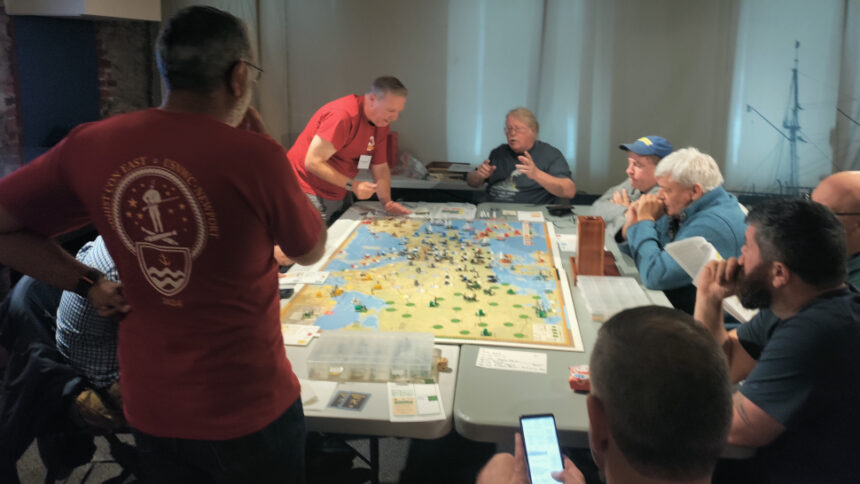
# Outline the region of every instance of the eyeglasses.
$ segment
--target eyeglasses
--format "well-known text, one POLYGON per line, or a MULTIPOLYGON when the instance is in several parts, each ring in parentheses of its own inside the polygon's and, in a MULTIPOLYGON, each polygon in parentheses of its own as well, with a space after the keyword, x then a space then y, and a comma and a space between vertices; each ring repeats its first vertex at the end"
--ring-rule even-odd
POLYGON ((246 65, 254 69, 258 72, 256 80, 260 79, 264 71, 262 68, 256 65, 244 60, 240 61, 242 62, 246 65))
MULTIPOLYGON (((860 212, 837 212, 833 211, 834 215, 841 216, 860 216, 860 212)), ((806 192, 802 194, 801 194, 800 198, 806 201, 813 201, 811 198, 811 194, 812 193, 806 192)))
POLYGON ((529 128, 525 127, 512 127, 506 126, 504 129, 505 134, 516 134, 525 132, 529 128))

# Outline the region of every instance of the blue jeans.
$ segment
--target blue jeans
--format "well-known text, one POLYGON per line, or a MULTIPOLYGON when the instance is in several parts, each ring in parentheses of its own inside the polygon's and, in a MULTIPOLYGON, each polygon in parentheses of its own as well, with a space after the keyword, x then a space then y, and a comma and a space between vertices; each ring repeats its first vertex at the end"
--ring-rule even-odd
POLYGON ((220 441, 155 437, 133 430, 144 482, 156 484, 237 483, 261 484, 266 483, 304 483, 305 477, 304 463, 305 455, 305 425, 302 405, 300 398, 277 419, 261 430, 235 439, 220 441))

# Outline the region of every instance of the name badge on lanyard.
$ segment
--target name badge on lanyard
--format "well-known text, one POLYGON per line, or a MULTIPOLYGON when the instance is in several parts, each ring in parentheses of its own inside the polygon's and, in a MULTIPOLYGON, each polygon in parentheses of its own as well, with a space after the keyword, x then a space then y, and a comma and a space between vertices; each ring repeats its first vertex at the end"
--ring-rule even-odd
POLYGON ((368 169, 370 165, 372 159, 372 155, 366 155, 366 154, 360 156, 358 162, 358 169, 361 170, 368 169))

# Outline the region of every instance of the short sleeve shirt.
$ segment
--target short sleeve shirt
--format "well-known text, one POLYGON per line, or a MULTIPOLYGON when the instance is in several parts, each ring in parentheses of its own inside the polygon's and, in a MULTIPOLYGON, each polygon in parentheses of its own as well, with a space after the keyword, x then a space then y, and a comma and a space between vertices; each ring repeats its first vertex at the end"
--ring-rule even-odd
POLYGON ((153 436, 215 440, 233 438, 260 430, 281 415, 299 396, 299 384, 285 355, 280 327, 276 264, 271 250, 277 242, 289 257, 308 253, 318 241, 323 223, 299 187, 283 148, 267 136, 236 129, 206 115, 150 109, 80 126, 46 154, 0 180, 0 203, 29 229, 44 235, 55 235, 92 221, 115 262, 131 310, 119 324, 118 345, 121 384, 126 418, 133 427, 153 436))
POLYGON ((856 439, 860 432, 860 359, 856 356, 860 343, 860 294, 848 287, 819 296, 791 318, 780 320, 766 309, 748 323, 739 327, 737 335, 744 348, 756 361, 756 365, 740 389, 742 394, 786 427, 786 431, 771 444, 760 450, 759 454, 774 482, 860 482, 860 469, 856 458, 856 439))
MULTIPOLYGON (((545 190, 541 185, 526 176, 516 169, 515 165, 520 164, 517 159, 518 155, 507 144, 503 144, 491 151, 489 157, 490 163, 497 167, 487 180, 487 192, 491 201, 536 204, 550 204, 559 203, 559 198, 545 190)), ((560 178, 570 178, 572 173, 561 151, 542 141, 536 141, 529 153, 537 167, 548 174, 560 178)))
MULTIPOLYGON (((78 371, 82 372, 97 389, 107 387, 119 380, 119 373, 117 357, 117 334, 118 324, 114 319, 100 316, 96 309, 88 299, 69 291, 64 291, 60 300, 57 312, 56 344, 58 349, 78 371)), ((85 264, 102 272, 108 280, 119 282, 116 267, 104 244, 103 238, 99 236, 93 241, 87 243, 79 251, 76 258, 85 264)))
POLYGON ((364 114, 364 96, 349 95, 330 102, 319 109, 313 116, 288 152, 288 157, 298 176, 299 183, 304 193, 313 194, 332 200, 342 200, 347 193, 344 188, 327 182, 306 170, 305 163, 307 153, 314 136, 319 136, 333 145, 337 151, 327 162, 337 171, 350 178, 354 178, 358 172, 358 163, 361 156, 371 157, 371 164, 387 164, 386 145, 389 127, 375 127, 364 114))

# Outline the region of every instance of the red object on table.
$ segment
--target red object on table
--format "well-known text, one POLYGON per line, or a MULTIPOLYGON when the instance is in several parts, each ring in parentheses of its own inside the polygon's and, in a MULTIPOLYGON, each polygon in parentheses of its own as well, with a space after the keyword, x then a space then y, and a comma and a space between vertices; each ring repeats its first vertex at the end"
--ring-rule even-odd
POLYGON ((605 222, 601 217, 591 216, 577 216, 577 244, 576 267, 578 275, 593 275, 600 276, 604 275, 604 244, 605 222))
POLYGON ((578 365, 580 366, 569 367, 570 373, 569 380, 569 384, 572 390, 578 391, 589 392, 590 390, 590 380, 589 365, 578 365))

